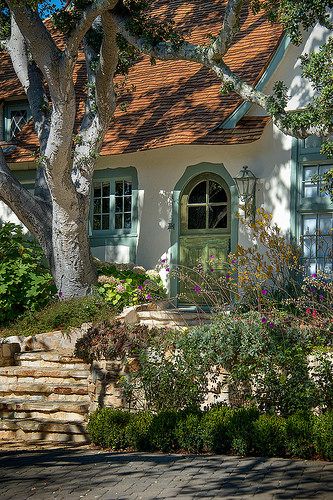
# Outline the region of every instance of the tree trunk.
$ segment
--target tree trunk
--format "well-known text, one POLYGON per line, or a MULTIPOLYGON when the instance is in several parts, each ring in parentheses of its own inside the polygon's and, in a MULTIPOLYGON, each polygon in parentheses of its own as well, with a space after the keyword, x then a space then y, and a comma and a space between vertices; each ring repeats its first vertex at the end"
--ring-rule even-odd
POLYGON ((91 255, 89 239, 87 232, 87 218, 78 205, 72 201, 70 208, 66 210, 55 202, 53 204, 52 233, 52 241, 53 253, 51 265, 51 270, 58 292, 60 298, 80 297, 89 295, 96 280, 96 275, 91 255))

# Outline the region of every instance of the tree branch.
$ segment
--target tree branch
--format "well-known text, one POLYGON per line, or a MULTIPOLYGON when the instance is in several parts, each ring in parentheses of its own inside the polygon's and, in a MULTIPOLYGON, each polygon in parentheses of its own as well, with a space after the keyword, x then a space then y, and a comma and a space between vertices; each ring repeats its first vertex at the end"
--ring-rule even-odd
POLYGON ((114 76, 117 68, 118 58, 118 49, 116 39, 116 27, 112 15, 108 12, 104 12, 101 17, 101 25, 103 32, 103 37, 100 49, 97 68, 94 71, 94 65, 90 64, 92 60, 96 61, 97 55, 94 50, 89 44, 89 40, 86 37, 84 45, 86 57, 88 82, 90 87, 91 94, 87 96, 85 115, 80 128, 79 142, 75 148, 72 179, 79 193, 84 196, 89 196, 91 182, 93 175, 96 156, 98 155, 102 146, 104 137, 113 116, 116 105, 116 97, 114 87, 114 76))
POLYGON ((34 11, 23 2, 19 2, 16 0, 5 0, 18 27, 26 41, 29 50, 38 67, 39 67, 49 85, 51 93, 53 81, 59 77, 57 64, 55 64, 61 57, 62 53, 57 47, 51 35, 41 19, 37 11, 34 11))
POLYGON ((92 25, 93 21, 100 15, 105 11, 110 10, 114 8, 118 2, 118 0, 95 0, 91 5, 83 10, 80 18, 75 28, 71 32, 68 38, 66 46, 66 50, 70 57, 75 57, 76 54, 81 44, 83 38, 92 25))
POLYGON ((235 36, 240 28, 240 15, 244 0, 229 0, 226 9, 223 22, 222 28, 219 34, 214 42, 211 47, 212 52, 220 58, 224 56, 231 45, 233 41, 235 36))
POLYGON ((1 146, 0 149, 0 199, 5 202, 32 234, 34 234, 45 249, 48 247, 48 240, 50 237, 49 233, 51 229, 51 209, 49 204, 39 202, 13 175, 8 167, 1 146))

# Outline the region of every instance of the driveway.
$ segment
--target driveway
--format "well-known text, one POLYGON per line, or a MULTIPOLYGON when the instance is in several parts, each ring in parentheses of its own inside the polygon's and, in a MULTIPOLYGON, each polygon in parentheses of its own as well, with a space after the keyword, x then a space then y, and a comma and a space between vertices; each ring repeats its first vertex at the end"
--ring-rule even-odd
POLYGON ((0 451, 0 499, 72 499, 145 499, 166 498, 189 499, 194 498, 255 499, 333 499, 333 463, 283 459, 245 458, 226 456, 205 456, 171 455, 140 453, 114 453, 86 448, 71 449, 46 449, 7 450, 0 451))

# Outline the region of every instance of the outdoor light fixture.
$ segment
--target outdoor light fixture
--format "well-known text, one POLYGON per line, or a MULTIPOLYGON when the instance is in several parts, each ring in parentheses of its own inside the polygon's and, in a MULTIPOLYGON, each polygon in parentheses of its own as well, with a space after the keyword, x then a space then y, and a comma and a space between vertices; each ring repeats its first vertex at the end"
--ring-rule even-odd
POLYGON ((240 199, 244 204, 243 208, 245 213, 245 217, 247 218, 251 217, 253 220, 255 217, 255 208, 256 210, 255 201, 256 187, 257 177, 253 173, 247 166, 243 166, 241 171, 239 173, 234 179, 240 199))

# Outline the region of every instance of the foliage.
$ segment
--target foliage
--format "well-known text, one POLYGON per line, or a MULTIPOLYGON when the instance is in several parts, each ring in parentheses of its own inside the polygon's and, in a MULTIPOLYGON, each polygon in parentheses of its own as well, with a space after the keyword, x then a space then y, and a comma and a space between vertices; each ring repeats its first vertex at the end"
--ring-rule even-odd
POLYGON ((254 407, 234 409, 229 407, 217 406, 205 411, 165 411, 155 414, 148 412, 131 413, 126 411, 109 408, 100 409, 90 415, 88 430, 92 443, 117 450, 127 448, 140 451, 153 450, 166 452, 177 451, 196 453, 203 451, 214 453, 233 453, 245 455, 276 456, 291 456, 303 458, 318 457, 333 460, 333 412, 328 412, 322 415, 312 415, 298 414, 292 415, 287 419, 277 414, 267 415, 260 414, 254 407))
POLYGON ((311 413, 298 413, 289 416, 286 420, 286 440, 288 453, 292 456, 300 456, 306 458, 313 456, 313 428, 314 418, 311 413))
POLYGON ((131 418, 126 428, 126 436, 127 442, 129 447, 135 450, 148 451, 151 447, 150 440, 149 431, 153 418, 153 414, 147 411, 143 411, 137 413, 131 414, 131 418))
POLYGON ((150 330, 147 326, 138 324, 133 326, 128 325, 118 320, 116 321, 106 321, 93 325, 84 336, 77 340, 74 354, 89 364, 94 360, 102 359, 115 360, 138 355, 139 351, 146 348, 150 340, 159 333, 156 329, 150 330))
POLYGON ((255 452, 264 456, 284 456, 286 443, 286 421, 282 417, 274 415, 262 415, 253 423, 253 440, 255 452))
POLYGON ((97 297, 86 297, 52 302, 40 311, 27 313, 19 320, 8 327, 0 330, 0 336, 23 335, 28 336, 55 330, 62 330, 66 332, 71 328, 80 327, 83 323, 101 321, 103 318, 108 319, 114 315, 113 309, 107 304, 97 297))
POLYGON ((102 297, 116 308, 121 309, 126 306, 133 306, 141 303, 145 303, 162 299, 166 296, 162 281, 158 273, 151 271, 146 272, 144 268, 138 266, 131 268, 133 269, 114 265, 110 265, 102 264, 99 269, 100 275, 98 279, 99 284, 98 291, 102 297))
POLYGON ((6 223, 0 229, 0 325, 4 325, 16 319, 27 311, 35 311, 45 305, 51 298, 55 291, 53 284, 52 277, 45 265, 42 251, 36 243, 27 239, 23 234, 21 226, 10 223, 6 223))
POLYGON ((203 402, 207 387, 208 381, 207 377, 211 366, 211 360, 205 353, 206 347, 204 339, 199 336, 194 336, 189 332, 171 331, 152 339, 148 349, 141 350, 139 354, 139 369, 130 373, 123 382, 124 391, 128 399, 136 399, 132 396, 143 391, 147 407, 156 411, 169 410, 180 410, 190 407, 197 407, 203 402))
POLYGON ((177 424, 175 429, 175 433, 177 440, 179 448, 191 453, 199 453, 203 450, 204 441, 202 424, 201 419, 202 416, 200 412, 192 412, 184 414, 184 418, 180 419, 177 424))
POLYGON ((315 449, 318 454, 322 457, 327 460, 333 460, 333 412, 331 411, 317 417, 314 420, 313 432, 315 449))
POLYGON ((93 442, 98 445, 102 445, 115 450, 121 449, 127 447, 126 430, 126 425, 130 422, 131 416, 128 412, 107 408, 103 408, 91 414, 90 417, 87 429, 93 442))

